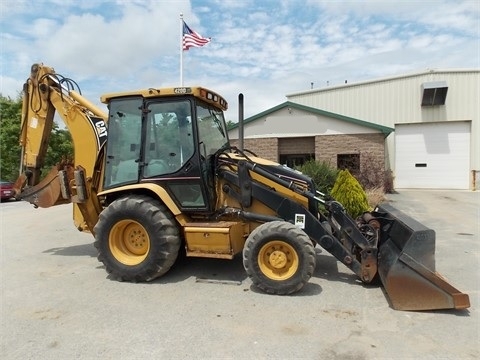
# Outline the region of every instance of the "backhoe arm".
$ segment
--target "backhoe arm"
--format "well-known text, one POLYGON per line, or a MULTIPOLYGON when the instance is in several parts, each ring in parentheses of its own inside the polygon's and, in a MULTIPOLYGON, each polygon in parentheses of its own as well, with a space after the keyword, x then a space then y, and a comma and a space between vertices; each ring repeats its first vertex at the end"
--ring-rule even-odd
POLYGON ((47 207, 67 202, 75 202, 74 219, 78 229, 92 230, 101 209, 96 196, 101 176, 101 167, 96 163, 102 160, 99 156, 100 151, 107 138, 106 115, 103 111, 73 90, 73 81, 55 73, 52 68, 35 63, 31 69, 31 73, 24 87, 20 141, 22 149, 21 174, 15 185, 18 197, 30 202, 36 206, 47 207), (59 159, 56 167, 42 179, 41 170, 44 165, 55 113, 56 111, 62 118, 72 137, 74 148, 74 159, 59 159))

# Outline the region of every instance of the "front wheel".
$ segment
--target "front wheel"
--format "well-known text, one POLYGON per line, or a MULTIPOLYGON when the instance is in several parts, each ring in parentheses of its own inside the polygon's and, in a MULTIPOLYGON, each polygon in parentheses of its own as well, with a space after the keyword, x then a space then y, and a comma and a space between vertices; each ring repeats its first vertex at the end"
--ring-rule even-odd
POLYGON ((172 215, 168 211, 165 206, 155 199, 145 196, 134 195, 121 198, 116 200, 103 210, 99 217, 99 221, 94 228, 95 240, 94 244, 98 251, 98 260, 104 264, 108 273, 118 280, 135 282, 150 281, 166 273, 174 263, 177 257, 181 243, 178 229, 172 215))
POLYGON ((243 251, 243 262, 245 270, 255 286, 268 293, 280 295, 291 294, 301 289, 309 280, 315 268, 316 262, 314 247, 308 236, 300 229, 291 223, 280 221, 273 221, 261 225, 254 230, 247 239, 243 251))

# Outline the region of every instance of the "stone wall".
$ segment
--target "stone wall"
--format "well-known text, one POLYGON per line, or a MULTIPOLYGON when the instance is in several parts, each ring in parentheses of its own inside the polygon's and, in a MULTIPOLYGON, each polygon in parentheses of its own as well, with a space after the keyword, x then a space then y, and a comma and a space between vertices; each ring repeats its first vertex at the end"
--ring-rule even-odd
POLYGON ((370 160, 380 165, 384 169, 385 161, 385 142, 384 135, 380 133, 373 133, 371 134, 359 134, 316 136, 315 143, 315 159, 318 161, 325 161, 335 166, 337 163, 337 154, 360 154, 360 159, 363 154, 369 156, 370 160))
POLYGON ((285 155, 300 154, 315 154, 315 137, 299 137, 297 138, 279 138, 279 154, 285 155))
MULTIPOLYGON (((259 157, 273 161, 278 162, 279 158, 278 145, 278 138, 258 138, 256 139, 244 139, 244 149, 249 150, 255 153, 259 157)), ((238 146, 239 144, 238 140, 230 140, 231 145, 238 146)))
MULTIPOLYGON (((383 168, 385 164, 385 142, 384 135, 380 133, 371 133, 373 134, 325 135, 320 135, 315 137, 314 152, 316 161, 325 161, 336 167, 338 154, 360 154, 368 155, 370 161, 373 161, 383 168)), ((282 139, 270 138, 244 139, 244 148, 252 151, 260 157, 277 162, 280 154, 307 154, 312 152, 311 146, 312 146, 311 138, 300 138, 282 139)), ((238 140, 231 140, 232 145, 238 146, 238 140)))

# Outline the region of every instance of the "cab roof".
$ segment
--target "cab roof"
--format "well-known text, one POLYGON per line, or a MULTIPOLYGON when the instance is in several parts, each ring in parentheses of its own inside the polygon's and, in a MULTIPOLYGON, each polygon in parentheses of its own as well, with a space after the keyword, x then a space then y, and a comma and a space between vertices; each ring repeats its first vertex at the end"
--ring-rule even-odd
POLYGON ((181 87, 159 88, 152 88, 130 91, 103 94, 100 98, 101 102, 107 104, 113 99, 126 97, 139 96, 146 98, 150 98, 174 96, 194 96, 214 105, 221 108, 225 112, 228 108, 228 104, 224 98, 215 92, 203 87, 196 86, 192 87, 181 87))

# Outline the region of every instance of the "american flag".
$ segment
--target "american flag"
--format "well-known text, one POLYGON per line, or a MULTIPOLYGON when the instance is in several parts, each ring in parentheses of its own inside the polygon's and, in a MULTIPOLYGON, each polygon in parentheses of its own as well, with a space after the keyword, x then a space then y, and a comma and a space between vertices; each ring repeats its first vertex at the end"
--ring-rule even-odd
POLYGON ((205 45, 211 41, 211 38, 205 38, 201 36, 201 35, 194 31, 183 21, 183 50, 187 50, 192 47, 201 47, 205 45))

